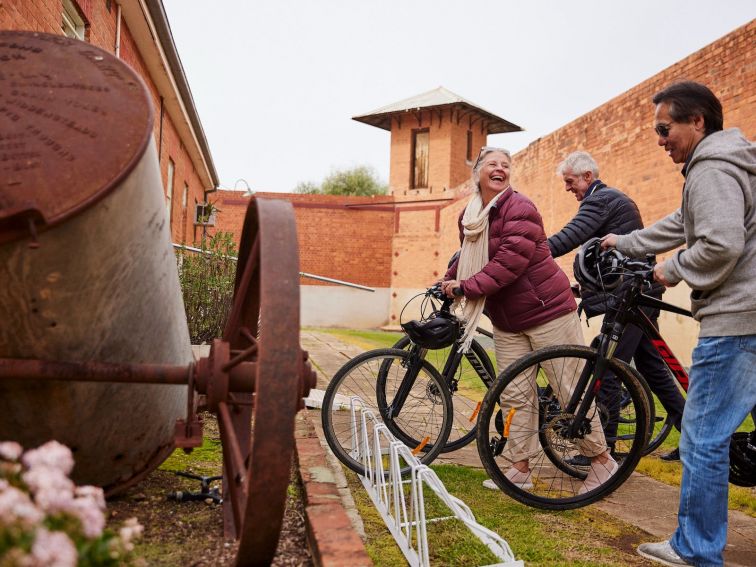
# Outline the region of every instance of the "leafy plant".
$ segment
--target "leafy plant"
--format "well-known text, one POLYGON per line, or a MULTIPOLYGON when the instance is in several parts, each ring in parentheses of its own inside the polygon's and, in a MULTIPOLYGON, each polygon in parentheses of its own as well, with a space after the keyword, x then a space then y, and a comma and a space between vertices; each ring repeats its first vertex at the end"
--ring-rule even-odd
POLYGON ((202 213, 198 215, 197 222, 200 224, 209 224, 214 214, 219 210, 213 201, 207 201, 206 203, 202 204, 201 209, 202 213))
POLYGON ((210 341, 221 336, 232 304, 236 269, 236 247, 231 233, 221 231, 201 242, 201 252, 178 250, 177 255, 180 281, 191 342, 197 344, 210 341))

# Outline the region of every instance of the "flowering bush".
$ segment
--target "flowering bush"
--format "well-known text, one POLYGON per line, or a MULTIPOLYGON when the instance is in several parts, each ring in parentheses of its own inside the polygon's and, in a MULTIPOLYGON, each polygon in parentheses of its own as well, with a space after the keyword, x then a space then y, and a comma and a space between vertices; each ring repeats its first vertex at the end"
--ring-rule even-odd
POLYGON ((25 452, 19 444, 14 442, 0 442, 0 567, 55 567, 136 565, 133 540, 141 536, 142 528, 135 518, 126 521, 117 534, 105 527, 105 501, 102 489, 91 486, 75 486, 68 476, 75 465, 71 451, 59 442, 51 441, 36 449, 25 452))

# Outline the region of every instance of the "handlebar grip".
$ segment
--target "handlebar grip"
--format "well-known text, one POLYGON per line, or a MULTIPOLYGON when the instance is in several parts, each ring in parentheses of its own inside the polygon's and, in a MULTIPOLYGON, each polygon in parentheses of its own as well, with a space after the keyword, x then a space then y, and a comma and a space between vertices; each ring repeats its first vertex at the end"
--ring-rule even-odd
POLYGON ((461 287, 455 287, 453 290, 453 295, 460 297, 464 295, 464 293, 461 287))

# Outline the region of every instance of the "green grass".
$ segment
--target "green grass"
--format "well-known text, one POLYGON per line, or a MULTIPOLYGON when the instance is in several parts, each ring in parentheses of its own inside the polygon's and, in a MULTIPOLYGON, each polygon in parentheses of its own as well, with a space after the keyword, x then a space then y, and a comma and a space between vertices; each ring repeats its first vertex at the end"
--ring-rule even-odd
MULTIPOLYGON (((614 566, 643 564, 634 553, 634 545, 648 537, 640 531, 621 523, 595 509, 560 512, 540 511, 521 505, 502 493, 488 490, 482 487, 482 481, 488 477, 480 470, 452 465, 434 465, 433 468, 450 493, 467 503, 479 522, 503 537, 513 550, 517 559, 524 560, 528 566, 614 566)), ((497 562, 495 556, 460 522, 452 520, 432 523, 428 526, 429 547, 432 565, 457 566, 490 564, 497 562)), ((376 566, 391 566, 404 563, 402 555, 356 476, 348 471, 347 477, 360 513, 365 524, 368 552, 376 566)), ((427 488, 425 492, 427 517, 448 516, 449 512, 440 500, 427 488)))
POLYGON ((208 438, 206 435, 203 439, 202 446, 193 449, 191 453, 187 454, 181 449, 174 450, 170 457, 160 465, 159 469, 170 472, 190 471, 196 474, 205 475, 217 475, 219 468, 222 464, 222 447, 219 439, 208 438))
POLYGON ((391 348, 404 334, 400 332, 396 332, 375 330, 358 330, 335 328, 318 328, 318 332, 325 332, 334 336, 345 342, 359 347, 365 350, 369 350, 381 348, 391 348))

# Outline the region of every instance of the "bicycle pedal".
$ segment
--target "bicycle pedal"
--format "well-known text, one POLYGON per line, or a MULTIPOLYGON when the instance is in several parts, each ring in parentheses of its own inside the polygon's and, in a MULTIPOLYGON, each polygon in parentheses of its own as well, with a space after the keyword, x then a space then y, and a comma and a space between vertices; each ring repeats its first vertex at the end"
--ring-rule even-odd
POLYGON ((501 437, 503 438, 495 437, 490 440, 489 445, 492 453, 495 457, 501 455, 506 444, 508 438, 501 437))

